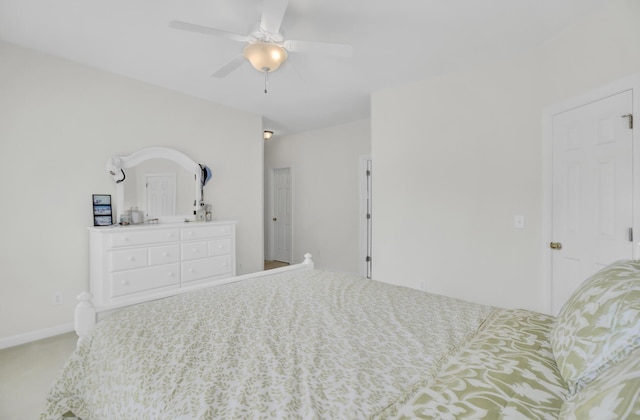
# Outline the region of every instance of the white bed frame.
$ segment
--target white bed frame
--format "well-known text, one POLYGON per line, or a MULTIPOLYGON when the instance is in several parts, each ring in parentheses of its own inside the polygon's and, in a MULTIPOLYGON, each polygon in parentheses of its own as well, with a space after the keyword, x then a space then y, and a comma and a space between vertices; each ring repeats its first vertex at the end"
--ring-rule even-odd
POLYGON ((304 254, 304 262, 266 271, 262 271, 254 273, 224 279, 214 284, 204 284, 164 291, 151 295, 147 293, 143 297, 131 298, 111 305, 95 306, 92 300, 94 296, 88 292, 81 293, 77 298, 78 302, 75 308, 74 324, 79 343, 87 336, 99 320, 101 316, 109 312, 132 306, 137 304, 193 291, 235 282, 267 276, 280 273, 301 270, 312 270, 314 266, 311 253, 304 254))

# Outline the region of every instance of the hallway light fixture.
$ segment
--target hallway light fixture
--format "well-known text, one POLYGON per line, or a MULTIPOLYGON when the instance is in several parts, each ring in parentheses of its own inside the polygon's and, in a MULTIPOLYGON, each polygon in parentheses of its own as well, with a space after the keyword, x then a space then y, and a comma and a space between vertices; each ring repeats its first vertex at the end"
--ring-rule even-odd
POLYGON ((264 140, 266 140, 270 139, 273 135, 274 134, 273 131, 264 130, 263 135, 264 140))

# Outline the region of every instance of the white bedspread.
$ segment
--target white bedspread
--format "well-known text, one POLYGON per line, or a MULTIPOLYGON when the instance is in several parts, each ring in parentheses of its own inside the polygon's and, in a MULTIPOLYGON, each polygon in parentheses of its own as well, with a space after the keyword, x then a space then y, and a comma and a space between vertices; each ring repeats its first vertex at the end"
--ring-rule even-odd
POLYGON ((69 410, 83 419, 195 419, 221 418, 365 418, 374 416, 390 405, 408 398, 436 368, 440 360, 471 338, 492 308, 364 279, 360 277, 317 270, 305 270, 235 283, 144 304, 114 314, 101 321, 71 357, 51 393, 42 419, 58 419, 69 410))

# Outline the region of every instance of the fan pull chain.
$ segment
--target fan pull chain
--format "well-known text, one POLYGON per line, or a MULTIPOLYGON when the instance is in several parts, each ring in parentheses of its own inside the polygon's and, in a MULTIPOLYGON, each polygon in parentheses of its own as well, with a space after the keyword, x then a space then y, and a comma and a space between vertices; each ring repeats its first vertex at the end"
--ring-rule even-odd
POLYGON ((265 84, 264 93, 267 94, 268 92, 267 88, 268 84, 268 71, 264 71, 265 77, 265 84))

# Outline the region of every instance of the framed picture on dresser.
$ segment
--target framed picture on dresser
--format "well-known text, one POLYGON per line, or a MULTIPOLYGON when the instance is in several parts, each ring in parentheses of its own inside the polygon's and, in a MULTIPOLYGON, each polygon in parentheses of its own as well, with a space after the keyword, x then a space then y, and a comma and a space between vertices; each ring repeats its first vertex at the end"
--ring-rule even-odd
POLYGON ((105 194, 92 194, 93 214, 94 226, 109 226, 113 224, 112 208, 111 201, 111 195, 105 194))

